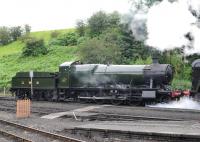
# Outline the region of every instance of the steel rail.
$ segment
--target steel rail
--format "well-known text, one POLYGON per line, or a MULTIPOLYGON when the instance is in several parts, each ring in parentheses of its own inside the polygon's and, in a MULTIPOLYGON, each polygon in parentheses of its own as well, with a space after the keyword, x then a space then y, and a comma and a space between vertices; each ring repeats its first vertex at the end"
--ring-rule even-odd
POLYGON ((8 137, 15 140, 15 141, 28 142, 34 142, 30 140, 24 138, 11 133, 4 131, 1 129, 0 130, 0 135, 2 135, 6 137, 8 137))
POLYGON ((8 125, 22 129, 28 131, 43 135, 43 136, 47 136, 47 137, 59 140, 66 142, 86 142, 78 139, 77 139, 69 137, 68 137, 61 135, 53 133, 48 132, 34 128, 28 127, 24 125, 19 124, 5 120, 0 119, 0 123, 7 125, 8 125))
MULTIPOLYGON (((182 134, 165 133, 157 132, 149 132, 131 131, 114 130, 108 129, 90 128, 82 128, 76 127, 73 129, 71 129, 71 133, 76 134, 80 134, 84 135, 84 131, 87 137, 93 137, 93 133, 96 135, 98 133, 102 135, 104 135, 108 137, 111 136, 118 136, 130 138, 137 138, 144 139, 150 140, 148 139, 161 141, 178 142, 199 142, 200 140, 200 135, 182 134)), ((70 129, 69 129, 65 131, 70 131, 70 129)))

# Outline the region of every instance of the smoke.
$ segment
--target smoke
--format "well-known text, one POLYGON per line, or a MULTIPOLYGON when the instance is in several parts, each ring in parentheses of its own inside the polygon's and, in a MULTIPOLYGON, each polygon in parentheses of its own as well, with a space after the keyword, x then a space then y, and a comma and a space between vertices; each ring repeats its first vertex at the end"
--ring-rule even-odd
POLYGON ((148 107, 165 108, 171 108, 186 109, 191 109, 200 110, 200 104, 192 99, 188 97, 183 97, 182 99, 181 97, 179 101, 173 101, 169 103, 165 104, 163 104, 149 105, 148 107))
POLYGON ((132 32, 136 40, 142 41, 146 40, 146 27, 147 15, 147 11, 145 10, 137 10, 133 12, 133 15, 130 27, 132 30, 132 32))
POLYGON ((149 46, 154 47, 161 51, 174 49, 177 48, 183 48, 186 55, 187 54, 200 53, 200 30, 199 26, 200 12, 200 0, 165 0, 156 3, 149 8, 147 7, 143 7, 137 10, 137 8, 133 8, 132 21, 130 27, 132 31, 134 36, 138 40, 145 40, 145 44, 149 46))

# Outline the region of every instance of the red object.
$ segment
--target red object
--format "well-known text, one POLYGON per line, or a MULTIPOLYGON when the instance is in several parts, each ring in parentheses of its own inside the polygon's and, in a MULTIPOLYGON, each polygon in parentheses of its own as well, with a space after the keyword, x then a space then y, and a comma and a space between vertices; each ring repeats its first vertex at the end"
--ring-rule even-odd
POLYGON ((172 91, 172 97, 177 97, 181 96, 181 91, 179 90, 174 90, 176 91, 172 91))
POLYGON ((190 91, 188 90, 184 90, 183 93, 184 96, 190 96, 190 91))

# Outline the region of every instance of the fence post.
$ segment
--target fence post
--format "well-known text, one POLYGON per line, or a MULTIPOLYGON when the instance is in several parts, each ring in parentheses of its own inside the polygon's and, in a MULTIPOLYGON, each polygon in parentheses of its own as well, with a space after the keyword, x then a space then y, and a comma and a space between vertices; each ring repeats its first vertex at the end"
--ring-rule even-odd
POLYGON ((6 94, 6 88, 4 86, 4 97, 6 94))

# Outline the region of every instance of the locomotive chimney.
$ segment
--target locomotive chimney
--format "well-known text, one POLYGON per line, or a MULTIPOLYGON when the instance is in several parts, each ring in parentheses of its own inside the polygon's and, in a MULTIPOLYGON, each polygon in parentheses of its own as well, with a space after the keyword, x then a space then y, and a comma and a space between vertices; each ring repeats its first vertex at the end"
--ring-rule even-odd
POLYGON ((152 60, 153 64, 158 64, 159 62, 158 63, 158 58, 157 57, 153 57, 152 60))

